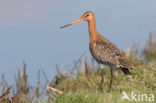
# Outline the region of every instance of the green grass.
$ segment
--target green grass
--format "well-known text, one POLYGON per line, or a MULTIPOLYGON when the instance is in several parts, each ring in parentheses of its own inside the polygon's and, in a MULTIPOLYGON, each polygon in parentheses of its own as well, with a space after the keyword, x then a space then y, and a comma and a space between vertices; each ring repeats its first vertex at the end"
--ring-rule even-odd
MULTIPOLYGON (((80 58, 74 65, 73 70, 77 70, 77 74, 73 76, 66 75, 66 76, 59 73, 58 67, 56 67, 58 74, 55 79, 53 87, 63 92, 63 94, 59 95, 55 93, 48 90, 48 93, 45 93, 46 89, 45 87, 41 88, 40 81, 40 71, 39 69, 38 75, 37 86, 33 89, 30 84, 29 86, 28 80, 30 79, 26 72, 26 65, 24 62, 23 70, 23 74, 19 69, 17 76, 15 76, 15 83, 16 85, 11 88, 7 81, 4 79, 4 75, 2 75, 2 82, 0 82, 0 103, 11 103, 12 100, 13 102, 14 103, 156 103, 156 47, 156 42, 153 42, 150 38, 147 42, 145 47, 141 50, 140 55, 141 53, 141 60, 136 59, 138 48, 135 47, 135 45, 128 49, 131 51, 123 52, 124 56, 128 58, 129 61, 136 65, 131 71, 132 75, 128 76, 124 74, 119 70, 114 68, 113 70, 114 76, 112 87, 110 92, 108 92, 108 90, 110 79, 110 70, 108 69, 107 68, 104 72, 104 80, 103 87, 104 88, 100 89, 99 88, 101 80, 100 72, 101 74, 100 68, 96 69, 95 71, 92 69, 94 64, 93 61, 91 65, 88 64, 87 60, 83 61, 79 64, 81 57, 80 58), (136 94, 137 100, 141 95, 142 94, 146 94, 150 98, 150 94, 154 95, 154 100, 153 102, 147 101, 143 97, 144 101, 136 101, 122 100, 123 95, 123 91, 127 93, 131 100, 131 94, 132 92, 136 94), (81 68, 77 65, 84 65, 84 69, 79 69, 81 68), (12 94, 12 96, 9 96, 10 91, 12 94), (44 90, 44 93, 41 93, 42 89, 44 90)), ((46 78, 46 74, 42 71, 44 77, 46 78)), ((69 71, 68 71, 69 74, 73 72, 69 71)))
MULTIPOLYGON (((147 95, 152 94, 156 95, 156 64, 152 63, 149 63, 145 64, 140 64, 136 66, 132 71, 131 69, 132 75, 132 77, 129 77, 125 75, 120 71, 118 70, 114 70, 114 79, 112 87, 111 92, 107 92, 109 84, 110 75, 110 71, 109 70, 105 70, 105 74, 104 79, 103 89, 101 91, 99 88, 101 78, 100 77, 100 71, 99 69, 95 72, 94 73, 90 72, 88 74, 84 74, 86 73, 82 71, 78 73, 78 75, 74 78, 65 78, 61 76, 60 77, 58 85, 56 85, 56 88, 63 91, 64 93, 61 95, 49 97, 49 99, 50 103, 129 103, 127 102, 132 103, 132 101, 125 100, 121 100, 123 93, 121 92, 125 91, 130 97, 131 93, 132 92, 133 92, 137 94, 144 94, 146 93, 147 95)), ((144 101, 140 103, 147 103, 150 101, 144 101)), ((155 98, 154 97, 156 103, 156 97, 155 98)))
POLYGON ((130 70, 132 74, 131 77, 124 74, 118 69, 113 68, 114 78, 112 86, 110 93, 108 90, 110 79, 110 71, 111 70, 107 69, 104 71, 104 78, 103 89, 99 89, 99 88, 101 80, 100 72, 101 74, 100 68, 93 72, 91 68, 88 68, 87 73, 85 67, 84 70, 78 70, 77 74, 73 77, 69 77, 61 75, 57 75, 56 78, 57 84, 53 87, 55 88, 62 91, 64 93, 60 95, 57 95, 53 93, 52 94, 50 90, 46 96, 49 98, 44 99, 41 94, 36 92, 41 88, 37 87, 35 91, 35 92, 40 95, 39 99, 37 98, 37 94, 30 94, 33 92, 30 92, 31 89, 27 82, 28 76, 25 72, 22 74, 26 76, 22 76, 20 72, 17 74, 19 74, 16 84, 17 84, 17 92, 12 96, 14 97, 9 97, 6 95, 0 102, 1 103, 9 103, 6 101, 12 100, 16 103, 37 103, 38 99, 41 102, 38 103, 134 103, 151 103, 153 102, 145 101, 146 98, 142 98, 145 100, 140 102, 136 101, 121 100, 124 90, 128 95, 130 98, 131 96, 132 91, 133 92, 138 95, 141 94, 147 94, 147 95, 151 94, 155 95, 154 100, 156 103, 156 62, 152 61, 148 62, 149 63, 144 64, 137 60, 132 59, 130 61, 136 64, 137 64, 134 69, 130 70), (36 101, 37 102, 33 102, 35 99, 36 101))

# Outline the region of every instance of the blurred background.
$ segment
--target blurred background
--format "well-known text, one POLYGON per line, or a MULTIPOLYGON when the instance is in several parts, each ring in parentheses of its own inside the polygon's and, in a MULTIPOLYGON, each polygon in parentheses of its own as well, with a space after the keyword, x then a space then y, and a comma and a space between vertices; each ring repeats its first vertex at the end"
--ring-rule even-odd
MULTIPOLYGON (((138 45, 141 50, 145 44, 145 43, 149 38, 149 33, 156 35, 156 0, 108 0, 98 0, 100 1, 82 0, 77 1, 69 0, 24 0, 4 0, 0 2, 0 75, 4 74, 6 79, 10 84, 14 84, 14 75, 17 73, 18 69, 23 68, 23 60, 27 65, 27 72, 29 75, 30 80, 29 81, 32 85, 36 84, 37 76, 39 68, 40 69, 46 72, 47 78, 53 78, 56 74, 55 64, 58 64, 59 68, 64 69, 62 70, 69 69, 73 66, 73 61, 78 59, 82 53, 85 53, 85 56, 89 57, 89 63, 91 60, 91 56, 89 50, 89 43, 88 26, 87 22, 83 22, 79 23, 67 28, 63 29, 59 29, 59 27, 70 22, 79 18, 84 12, 88 11, 92 11, 95 13, 98 32, 113 42, 122 50, 129 47, 132 42, 138 45)), ((156 38, 154 35, 153 38, 156 38)))

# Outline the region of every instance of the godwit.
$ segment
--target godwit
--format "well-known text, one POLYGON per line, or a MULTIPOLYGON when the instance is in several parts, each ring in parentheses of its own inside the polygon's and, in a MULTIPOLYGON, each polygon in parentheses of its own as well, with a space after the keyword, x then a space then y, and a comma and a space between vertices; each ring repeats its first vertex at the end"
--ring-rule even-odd
POLYGON ((89 31, 89 45, 90 51, 95 60, 101 65, 101 81, 100 88, 102 88, 102 85, 104 81, 103 72, 104 74, 104 65, 106 65, 110 67, 111 73, 110 71, 111 75, 109 88, 109 92, 110 91, 113 79, 113 68, 119 68, 123 73, 127 75, 131 75, 129 68, 131 69, 133 68, 133 64, 127 61, 122 55, 120 51, 117 46, 101 35, 97 32, 96 26, 96 22, 95 17, 93 12, 89 11, 86 11, 81 17, 81 18, 69 24, 65 25, 59 28, 63 28, 79 22, 82 21, 88 21, 89 31))

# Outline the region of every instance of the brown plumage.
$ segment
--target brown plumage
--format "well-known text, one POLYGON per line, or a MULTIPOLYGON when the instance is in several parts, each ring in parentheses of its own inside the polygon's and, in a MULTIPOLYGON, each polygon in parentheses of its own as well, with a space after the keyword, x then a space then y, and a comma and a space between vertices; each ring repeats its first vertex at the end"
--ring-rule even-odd
POLYGON ((111 42, 105 38, 104 37, 97 40, 94 40, 94 41, 90 43, 89 48, 90 46, 90 51, 92 55, 98 63, 103 64, 114 67, 119 68, 126 74, 130 74, 129 70, 127 69, 129 68, 133 68, 133 64, 132 64, 125 59, 121 54, 119 49, 118 49, 116 45, 115 45, 111 42))
MULTIPOLYGON (((112 68, 118 68, 122 70, 122 72, 128 75, 130 75, 131 74, 129 70, 131 67, 131 69, 133 68, 133 64, 129 62, 124 58, 120 52, 120 51, 117 46, 101 35, 97 32, 96 27, 96 22, 95 17, 93 12, 89 11, 88 11, 84 13, 81 18, 71 23, 61 27, 62 28, 63 28, 76 23, 82 21, 88 21, 89 33, 89 45, 90 51, 95 60, 100 64, 104 64, 109 66, 111 70, 111 77, 109 89, 110 90, 113 78, 113 75, 112 68)), ((102 66, 101 78, 102 76, 101 83, 100 87, 101 87, 104 79, 103 78, 103 68, 102 66)))

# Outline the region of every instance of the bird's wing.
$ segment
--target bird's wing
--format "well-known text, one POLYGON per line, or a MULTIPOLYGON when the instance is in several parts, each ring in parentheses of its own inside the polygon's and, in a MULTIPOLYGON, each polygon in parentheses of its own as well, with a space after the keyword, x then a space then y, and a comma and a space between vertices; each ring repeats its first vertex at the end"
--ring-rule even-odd
POLYGON ((116 45, 115 45, 106 39, 107 40, 103 39, 105 40, 102 39, 100 39, 95 41, 91 43, 90 44, 90 49, 91 53, 93 56, 98 62, 105 63, 117 64, 118 63, 117 58, 121 56, 120 50, 118 49, 116 45))
POLYGON ((123 57, 119 57, 118 60, 120 66, 126 68, 131 68, 131 69, 135 66, 123 57))
POLYGON ((122 68, 133 68, 133 64, 129 62, 121 55, 120 51, 117 46, 108 40, 106 39, 101 39, 97 40, 91 43, 90 45, 90 49, 91 53, 95 59, 99 62, 104 63, 108 63, 116 65, 122 68))

